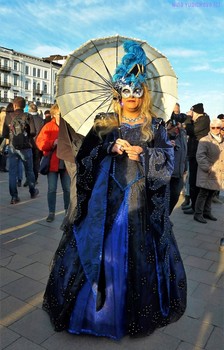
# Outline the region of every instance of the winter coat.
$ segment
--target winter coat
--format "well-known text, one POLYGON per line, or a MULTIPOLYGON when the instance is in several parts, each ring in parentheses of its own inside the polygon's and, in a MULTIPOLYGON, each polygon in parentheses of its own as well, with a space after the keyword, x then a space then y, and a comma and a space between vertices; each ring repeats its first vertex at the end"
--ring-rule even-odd
MULTIPOLYGON (((182 128, 178 128, 178 133, 176 134, 174 152, 174 169, 172 175, 172 177, 177 178, 181 178, 186 170, 187 166, 187 138, 186 131, 182 128)), ((169 131, 168 134, 169 136, 169 131)))
POLYGON ((58 158, 59 158, 72 163, 75 163, 75 157, 81 144, 84 137, 81 135, 75 132, 74 130, 64 119, 60 118, 59 133, 58 139, 57 154, 58 158))
POLYGON ((209 133, 208 135, 202 138, 199 142, 198 149, 196 155, 197 163, 198 161, 197 180, 196 185, 201 188, 204 188, 212 190, 217 190, 224 189, 224 141, 220 143, 209 133))
POLYGON ((187 134, 189 136, 188 141, 188 146, 187 144, 188 150, 188 158, 195 158, 197 150, 199 140, 207 135, 210 129, 210 119, 208 115, 206 114, 202 114, 204 115, 199 116, 197 120, 195 121, 194 122, 191 116, 187 116, 187 117, 184 123, 187 134))
MULTIPOLYGON (((54 143, 55 140, 58 139, 59 130, 59 126, 56 123, 56 122, 55 118, 52 118, 52 120, 44 125, 41 130, 37 137, 36 142, 36 144, 39 149, 39 150, 43 151, 43 155, 46 155, 52 150, 54 143)), ((55 149, 52 155, 50 165, 50 172, 58 172, 59 168, 59 159, 56 154, 56 149, 55 149)))

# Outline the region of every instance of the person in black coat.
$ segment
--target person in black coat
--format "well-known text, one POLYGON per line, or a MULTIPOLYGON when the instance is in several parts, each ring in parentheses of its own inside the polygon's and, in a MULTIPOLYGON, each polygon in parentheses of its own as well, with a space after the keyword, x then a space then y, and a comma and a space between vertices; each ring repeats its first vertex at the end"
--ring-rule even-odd
POLYGON ((179 199, 180 193, 183 187, 183 175, 186 170, 187 166, 187 137, 185 129, 182 127, 182 123, 179 120, 179 115, 174 115, 172 114, 171 120, 168 120, 166 124, 168 136, 174 148, 174 169, 171 177, 170 184, 170 203, 169 214, 171 214, 179 199))
POLYGON ((192 106, 190 110, 187 114, 187 117, 184 123, 185 127, 188 137, 188 143, 187 147, 188 149, 187 156, 188 154, 189 170, 189 184, 190 188, 191 208, 183 211, 186 214, 193 214, 194 212, 196 199, 199 192, 199 188, 196 185, 197 168, 198 166, 196 158, 196 154, 199 140, 203 137, 207 135, 210 129, 210 119, 208 115, 204 111, 203 103, 199 103, 192 106))

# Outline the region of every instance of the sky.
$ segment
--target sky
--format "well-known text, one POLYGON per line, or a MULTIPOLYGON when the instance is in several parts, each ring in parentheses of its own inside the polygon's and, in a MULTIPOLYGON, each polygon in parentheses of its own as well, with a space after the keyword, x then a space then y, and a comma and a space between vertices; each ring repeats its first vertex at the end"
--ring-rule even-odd
POLYGON ((178 78, 178 99, 183 113, 188 111, 192 105, 203 102, 205 111, 209 114, 211 118, 216 118, 218 114, 224 113, 224 0, 219 1, 213 0, 185 0, 181 1, 169 0, 34 0, 0 0, 0 15, 1 21, 0 46, 38 57, 45 57, 58 54, 67 55, 91 39, 118 34, 122 36, 144 40, 167 57, 178 78))

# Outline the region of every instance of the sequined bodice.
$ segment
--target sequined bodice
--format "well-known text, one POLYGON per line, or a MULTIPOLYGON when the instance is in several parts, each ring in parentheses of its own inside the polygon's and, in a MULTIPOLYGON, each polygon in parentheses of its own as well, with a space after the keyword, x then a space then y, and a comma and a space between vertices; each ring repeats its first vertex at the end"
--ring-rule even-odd
MULTIPOLYGON (((140 167, 141 167, 140 163, 129 159, 125 152, 122 156, 118 156, 113 158, 111 176, 121 189, 124 190, 129 186, 131 186, 136 182, 140 180, 143 176, 140 167)), ((125 123, 121 125, 121 138, 126 140, 132 145, 141 145, 143 141, 140 141, 141 131, 141 124, 131 125, 125 123)))

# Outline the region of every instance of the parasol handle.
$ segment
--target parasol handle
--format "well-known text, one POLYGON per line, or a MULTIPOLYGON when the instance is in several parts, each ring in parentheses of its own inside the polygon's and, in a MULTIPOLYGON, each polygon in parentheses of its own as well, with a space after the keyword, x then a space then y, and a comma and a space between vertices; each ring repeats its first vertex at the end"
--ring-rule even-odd
POLYGON ((118 129, 118 137, 121 138, 122 138, 121 131, 121 126, 119 124, 118 129))

